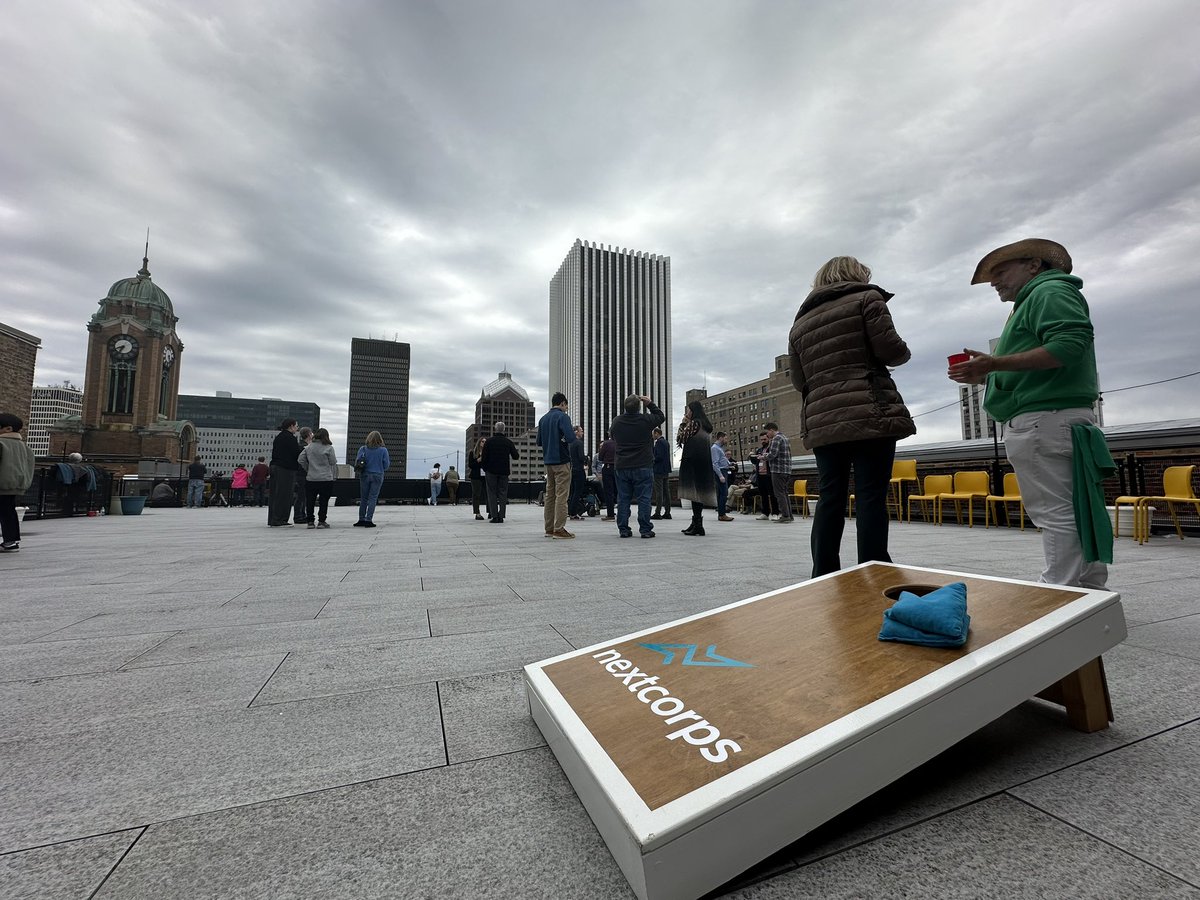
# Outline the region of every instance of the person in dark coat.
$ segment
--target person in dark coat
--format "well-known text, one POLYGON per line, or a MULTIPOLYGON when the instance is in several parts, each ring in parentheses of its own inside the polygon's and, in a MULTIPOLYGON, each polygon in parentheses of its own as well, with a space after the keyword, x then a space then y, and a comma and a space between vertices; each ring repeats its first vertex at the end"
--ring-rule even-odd
POLYGON ((654 512, 650 518, 654 519, 671 519, 671 500, 669 480, 672 465, 671 454, 668 441, 663 435, 661 429, 655 429, 653 439, 653 453, 654 457, 653 472, 654 481, 653 486, 653 498, 654 512))
POLYGON ((270 466, 268 515, 268 525, 272 527, 290 526, 289 518, 292 512, 295 474, 300 468, 298 460, 301 448, 296 436, 297 428, 297 420, 289 418, 283 421, 273 442, 270 466))
POLYGON ((584 429, 577 425, 574 429, 576 441, 570 445, 571 483, 568 505, 568 513, 570 520, 583 520, 585 494, 586 490, 586 454, 583 443, 584 429))
POLYGON ((487 503, 485 478, 480 462, 485 441, 479 437, 467 455, 469 477, 472 489, 472 504, 475 520, 483 520, 484 516, 480 513, 480 504, 482 500, 486 508, 487 503))
POLYGON ((487 504, 490 523, 501 524, 505 520, 509 477, 511 470, 511 460, 519 459, 519 454, 515 446, 505 433, 506 427, 503 422, 496 422, 493 429, 494 434, 485 441, 481 461, 481 467, 486 474, 485 478, 487 489, 487 504))
POLYGON ((684 417, 678 429, 676 441, 682 452, 679 473, 679 494, 681 501, 691 500, 692 520, 688 528, 683 529, 683 534, 702 537, 705 533, 702 516, 704 505, 714 509, 717 504, 716 480, 714 476, 711 451, 713 426, 707 417, 700 401, 693 401, 685 407, 684 417))
POLYGON ((802 438, 816 458, 820 478, 819 497, 811 537, 814 577, 840 569, 840 545, 845 522, 850 475, 853 469, 856 497, 858 562, 889 561, 887 494, 897 440, 915 433, 916 428, 887 367, 903 365, 911 354, 895 329, 886 303, 894 295, 869 282, 871 270, 852 257, 834 257, 817 271, 811 292, 801 305, 789 334, 789 359, 792 384, 802 395, 802 438))

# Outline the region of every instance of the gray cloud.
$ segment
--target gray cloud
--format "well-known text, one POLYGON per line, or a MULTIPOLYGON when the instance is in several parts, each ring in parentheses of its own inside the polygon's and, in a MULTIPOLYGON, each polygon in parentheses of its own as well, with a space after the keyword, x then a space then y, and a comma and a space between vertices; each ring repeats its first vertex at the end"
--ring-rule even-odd
MULTIPOLYGON (((1200 200, 1200 64, 1192 51, 1200 26, 1185 0, 1142 3, 1134 16, 1120 3, 903 4, 647 3, 480 2, 180 4, 131 0, 46 4, 16 0, 0 36, 0 105, 10 136, 0 147, 0 266, 6 290, 2 320, 43 338, 38 380, 82 379, 87 319, 112 282, 137 270, 144 226, 152 226, 151 269, 180 315, 183 390, 315 400, 339 447, 344 427, 351 336, 396 336, 414 345, 409 469, 459 447, 480 388, 505 364, 545 409, 547 284, 575 237, 672 256, 675 404, 705 376, 713 392, 761 377, 769 370, 815 269, 831 255, 856 254, 895 295, 893 314, 915 357, 896 376, 914 412, 953 402, 943 357, 999 334, 1006 311, 988 287, 967 285, 976 260, 990 248, 1028 234, 1057 238, 1070 248, 1094 314, 1103 385, 1114 389, 1195 369, 1196 213, 1200 200)), ((1110 395, 1105 412, 1112 423, 1195 416, 1195 379, 1110 395)), ((955 439, 957 411, 922 416, 917 441, 955 439)))

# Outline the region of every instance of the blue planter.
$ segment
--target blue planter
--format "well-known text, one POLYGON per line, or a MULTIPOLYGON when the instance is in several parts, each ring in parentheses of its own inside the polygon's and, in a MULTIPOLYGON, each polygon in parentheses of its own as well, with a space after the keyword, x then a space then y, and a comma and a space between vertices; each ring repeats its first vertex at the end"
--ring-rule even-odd
POLYGON ((119 498, 121 505, 122 515, 140 515, 144 509, 147 498, 146 496, 125 496, 119 498))

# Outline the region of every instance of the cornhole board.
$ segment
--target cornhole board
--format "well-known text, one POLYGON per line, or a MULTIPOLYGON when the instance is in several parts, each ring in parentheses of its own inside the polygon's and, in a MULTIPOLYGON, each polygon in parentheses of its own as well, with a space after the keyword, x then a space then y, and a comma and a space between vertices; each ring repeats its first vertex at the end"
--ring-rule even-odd
POLYGON ((1104 728, 1111 716, 1098 657, 1127 636, 1120 595, 931 569, 869 563, 529 665, 524 674, 533 717, 634 891, 643 900, 693 900, 739 874, 1039 692, 1077 710, 1090 691, 1092 723, 1099 691, 1104 728), (965 581, 972 629, 963 649, 938 649, 877 641, 889 587, 910 583, 939 585, 965 581))

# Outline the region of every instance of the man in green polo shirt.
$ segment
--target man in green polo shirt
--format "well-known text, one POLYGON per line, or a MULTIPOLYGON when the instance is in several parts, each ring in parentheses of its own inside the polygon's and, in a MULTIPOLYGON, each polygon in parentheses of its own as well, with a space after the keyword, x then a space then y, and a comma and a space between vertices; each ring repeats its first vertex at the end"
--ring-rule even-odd
POLYGON ((990 282, 1002 301, 1015 304, 993 354, 964 349, 971 359, 950 367, 949 378, 963 384, 987 383, 984 407, 995 420, 1006 424, 1004 438, 1007 456, 1017 475, 1025 507, 1042 532, 1046 568, 1040 576, 1042 582, 1100 589, 1106 586, 1107 568, 1102 562, 1085 562, 1076 522, 1072 487, 1073 457, 1071 425, 1096 423, 1092 407, 1099 395, 1092 326, 1080 279, 1071 275, 1072 261, 1064 246, 1049 240, 1027 239, 995 249, 978 263, 971 284, 990 282))

